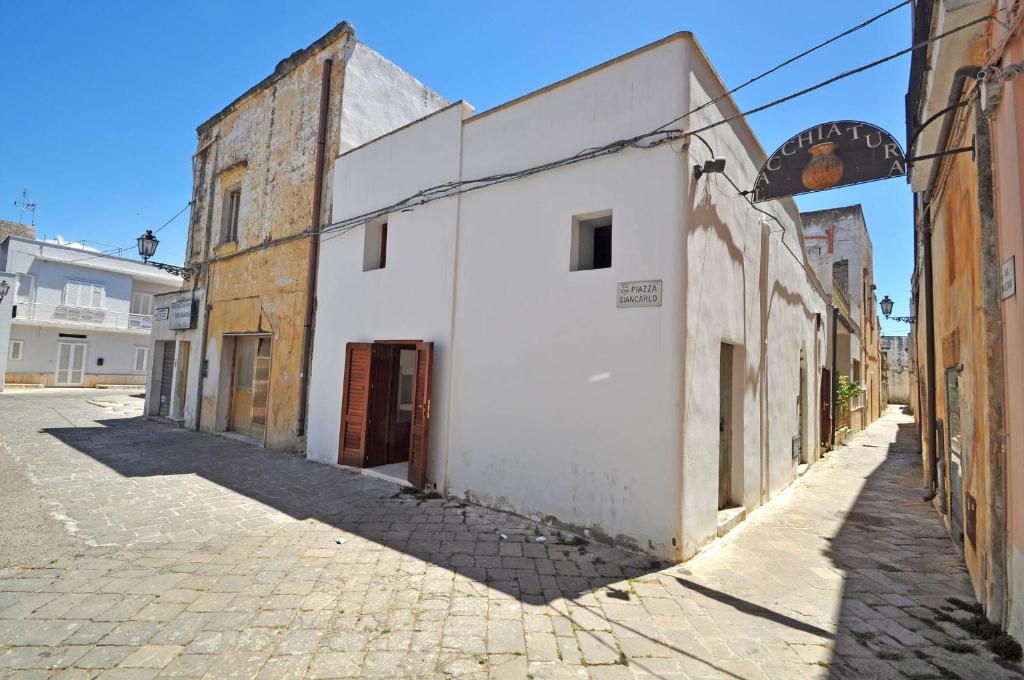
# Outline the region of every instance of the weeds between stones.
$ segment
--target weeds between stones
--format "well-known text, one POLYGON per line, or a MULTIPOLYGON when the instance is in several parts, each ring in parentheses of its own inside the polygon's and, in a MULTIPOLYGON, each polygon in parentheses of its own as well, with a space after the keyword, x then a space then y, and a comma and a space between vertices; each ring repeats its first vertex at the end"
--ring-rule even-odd
POLYGON ((975 653, 974 647, 966 643, 958 641, 953 641, 942 646, 943 648, 953 653, 960 654, 971 654, 975 653))
POLYGON ((970 603, 955 597, 947 597, 946 600, 951 604, 963 610, 978 615, 984 614, 982 606, 978 603, 970 603))

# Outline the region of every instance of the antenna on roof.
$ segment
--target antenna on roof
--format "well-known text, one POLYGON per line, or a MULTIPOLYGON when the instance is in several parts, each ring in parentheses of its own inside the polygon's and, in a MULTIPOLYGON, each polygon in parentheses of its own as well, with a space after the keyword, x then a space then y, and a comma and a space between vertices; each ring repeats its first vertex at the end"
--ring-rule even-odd
POLYGON ((20 213, 19 219, 19 223, 23 224, 24 212, 31 212, 31 225, 34 226, 35 213, 37 206, 36 202, 32 201, 27 194, 27 189, 23 188, 22 195, 22 199, 19 201, 15 200, 14 204, 20 213))

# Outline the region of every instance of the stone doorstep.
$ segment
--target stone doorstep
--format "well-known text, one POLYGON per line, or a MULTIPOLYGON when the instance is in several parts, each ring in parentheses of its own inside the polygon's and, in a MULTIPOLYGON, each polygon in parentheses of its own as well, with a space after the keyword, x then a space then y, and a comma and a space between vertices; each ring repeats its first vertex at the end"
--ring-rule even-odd
POLYGON ((339 467, 370 477, 388 482, 399 486, 408 487, 412 487, 411 483, 404 479, 376 471, 374 468, 359 468, 351 466, 339 465, 339 467))
POLYGON ((42 384, 20 383, 4 383, 4 389, 44 389, 45 386, 42 384))
POLYGON ((717 518, 717 536, 720 538, 724 536, 746 518, 746 508, 742 506, 726 508, 725 509, 718 511, 717 518))
POLYGON ((155 414, 146 416, 148 420, 161 423, 178 428, 184 428, 185 424, 184 418, 177 419, 166 416, 156 415, 155 414))

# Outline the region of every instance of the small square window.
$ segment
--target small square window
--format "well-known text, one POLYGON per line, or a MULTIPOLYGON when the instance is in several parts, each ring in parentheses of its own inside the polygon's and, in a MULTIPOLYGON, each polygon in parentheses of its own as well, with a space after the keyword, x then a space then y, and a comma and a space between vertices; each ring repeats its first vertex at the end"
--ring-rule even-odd
POLYGON ((225 243, 237 241, 238 237, 238 233, 241 197, 241 189, 240 185, 235 185, 226 190, 224 197, 224 202, 222 214, 221 243, 225 243))
POLYGON ((601 213, 595 213, 573 217, 572 236, 572 249, 570 263, 570 271, 577 271, 610 268, 612 264, 612 214, 609 210, 601 213))
POLYGON ((9 351, 9 359, 17 361, 23 358, 23 340, 10 340, 9 351))
POLYGON ((384 221, 369 222, 365 227, 363 271, 371 271, 385 268, 387 256, 388 223, 384 221))

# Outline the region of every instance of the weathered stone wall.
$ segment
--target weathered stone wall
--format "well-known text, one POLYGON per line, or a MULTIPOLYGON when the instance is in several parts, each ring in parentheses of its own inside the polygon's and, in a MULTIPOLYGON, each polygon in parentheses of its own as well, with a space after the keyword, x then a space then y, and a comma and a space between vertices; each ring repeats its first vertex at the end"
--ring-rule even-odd
POLYGON ((36 239, 36 231, 34 226, 4 220, 0 220, 0 244, 10 236, 14 236, 31 239, 36 239))
POLYGON ((351 26, 340 24, 317 41, 280 62, 274 73, 198 128, 199 142, 193 165, 194 188, 188 252, 190 264, 205 264, 193 284, 207 289, 208 310, 200 310, 199 336, 205 338, 206 373, 200 396, 200 429, 216 431, 225 427, 231 367, 231 339, 234 334, 268 333, 272 336, 271 377, 265 445, 276 448, 299 450, 304 446, 298 431, 303 333, 310 245, 307 233, 313 225, 316 153, 324 61, 332 60, 321 213, 315 221, 319 226, 329 222, 332 206, 330 170, 345 138, 348 144, 361 143, 419 117, 441 105, 444 100, 375 52, 358 44, 351 26), (236 188, 242 191, 236 240, 225 242, 223 235, 227 193, 236 188), (347 81, 347 68, 357 58, 358 68, 351 89, 347 81), (345 103, 354 97, 360 104, 345 103))
MULTIPOLYGON (((946 159, 932 199, 932 243, 935 339, 936 417, 940 423, 937 449, 940 460, 940 497, 944 497, 944 519, 954 540, 960 542, 976 593, 989 611, 1000 603, 993 599, 994 541, 990 503, 996 486, 1006 481, 992 476, 1000 467, 995 464, 1001 453, 1001 398, 992 398, 993 380, 998 380, 992 338, 988 335, 985 310, 986 273, 999 270, 985 248, 986 233, 981 212, 978 160, 970 154, 959 154, 946 159), (958 404, 958 418, 952 407, 958 404)), ((950 149, 970 144, 975 137, 974 127, 975 105, 959 112, 947 145, 950 149)), ((917 376, 923 381, 927 375, 927 356, 922 336, 918 354, 917 376)), ((923 329, 927 319, 919 313, 917 325, 923 329)), ((928 436, 922 438, 927 451, 928 436)))

